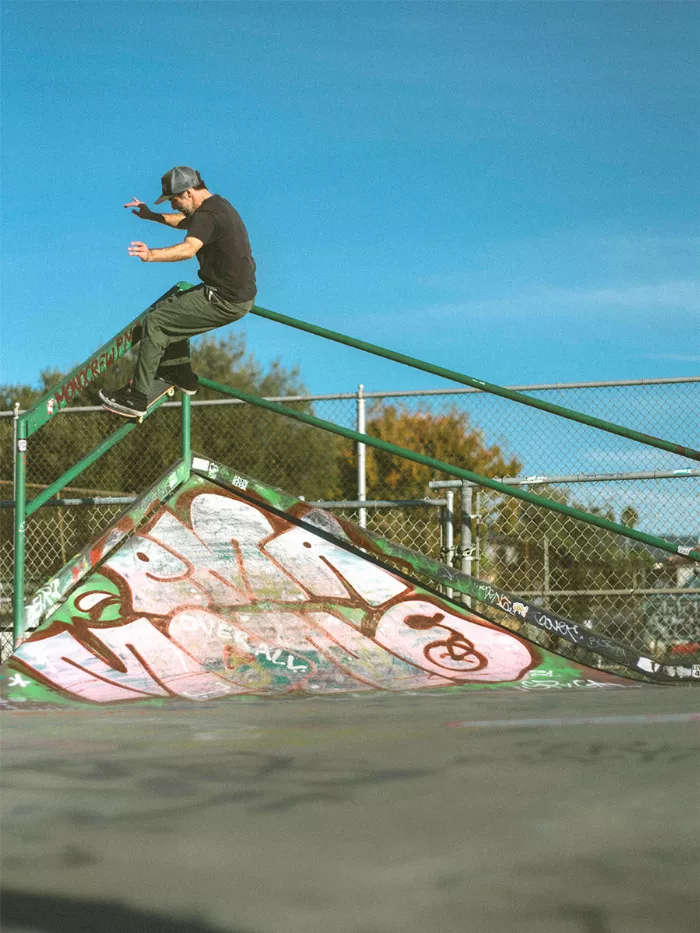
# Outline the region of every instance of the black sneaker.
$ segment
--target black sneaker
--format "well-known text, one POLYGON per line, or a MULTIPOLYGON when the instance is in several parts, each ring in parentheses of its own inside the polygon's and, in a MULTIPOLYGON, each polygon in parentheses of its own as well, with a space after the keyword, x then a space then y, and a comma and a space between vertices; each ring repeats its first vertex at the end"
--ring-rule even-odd
POLYGON ((100 390, 99 395, 103 402, 103 407, 129 417, 139 417, 147 413, 148 401, 146 394, 134 389, 130 383, 122 388, 114 392, 110 393, 100 390))
POLYGON ((186 394, 192 396, 197 392, 199 385, 199 380, 189 364, 179 364, 170 366, 160 366, 157 371, 155 378, 161 380, 178 388, 186 394))

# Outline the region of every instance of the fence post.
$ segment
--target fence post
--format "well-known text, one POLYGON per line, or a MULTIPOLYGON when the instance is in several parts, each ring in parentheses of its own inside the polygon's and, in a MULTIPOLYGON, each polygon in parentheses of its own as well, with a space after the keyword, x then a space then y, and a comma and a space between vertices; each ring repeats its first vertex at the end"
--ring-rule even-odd
POLYGON ((191 397, 182 391, 181 396, 181 438, 182 458, 185 464, 188 476, 190 475, 191 461, 191 397))
POLYGON ((481 488, 477 486, 473 488, 473 499, 472 497, 473 510, 471 516, 471 530, 473 542, 473 576, 480 580, 481 570, 480 520, 481 500, 481 488))
MULTIPOLYGON (((463 573, 472 576, 472 570, 473 546, 471 517, 472 507, 472 488, 466 481, 462 479, 460 505, 461 509, 460 520, 460 568, 463 573)), ((462 604, 472 608, 472 597, 462 594, 462 604)))
POLYGON ((16 468, 17 450, 17 424, 20 412, 20 403, 15 401, 13 408, 13 479, 14 477, 16 468))
POLYGON ((23 418, 16 418, 15 423, 14 520, 14 556, 13 579, 13 647, 15 647, 24 630, 25 551, 26 525, 26 464, 27 442, 27 421, 23 418))
MULTIPOLYGON (((358 501, 366 501, 366 445, 359 442, 357 444, 357 488, 358 492, 357 497, 358 501)), ((366 433, 366 415, 365 400, 363 392, 363 384, 359 384, 357 392, 357 432, 362 434, 366 433)), ((365 508, 359 508, 359 519, 358 523, 360 527, 365 528, 367 523, 367 514, 365 508)))
MULTIPOLYGON (((454 491, 448 488, 445 492, 446 504, 441 510, 443 517, 443 562, 451 567, 453 565, 454 553, 454 491)), ((445 587, 445 595, 449 598, 453 598, 453 589, 450 587, 445 587)))

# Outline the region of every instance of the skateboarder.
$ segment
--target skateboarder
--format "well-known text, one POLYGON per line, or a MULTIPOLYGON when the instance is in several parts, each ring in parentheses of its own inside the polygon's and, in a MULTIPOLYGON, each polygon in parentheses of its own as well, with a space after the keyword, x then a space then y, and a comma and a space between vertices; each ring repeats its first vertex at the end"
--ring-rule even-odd
POLYGON ((154 203, 169 201, 175 213, 157 213, 137 198, 124 205, 142 219, 155 221, 186 232, 184 241, 174 246, 152 249, 140 241, 132 242, 128 253, 144 262, 175 262, 198 257, 201 285, 157 302, 145 317, 137 362, 132 382, 113 393, 99 391, 105 406, 126 416, 139 417, 146 412, 149 391, 154 379, 162 379, 192 396, 197 391, 198 380, 191 367, 189 351, 189 338, 238 320, 252 308, 256 292, 255 266, 246 229, 238 213, 226 199, 208 190, 198 171, 186 166, 176 166, 162 177, 162 194, 154 203))

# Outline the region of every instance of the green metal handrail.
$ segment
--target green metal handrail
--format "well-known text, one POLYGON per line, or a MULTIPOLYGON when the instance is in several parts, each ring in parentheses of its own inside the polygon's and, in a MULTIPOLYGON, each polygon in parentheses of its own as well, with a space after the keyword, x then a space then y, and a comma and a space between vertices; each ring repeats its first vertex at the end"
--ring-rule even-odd
POLYGON ((594 428, 695 460, 700 461, 700 451, 692 448, 662 439, 542 400, 535 397, 432 364, 401 353, 312 324, 255 305, 250 313, 372 354, 387 359, 517 402, 594 428))
POLYGON ((504 483, 393 444, 293 409, 200 376, 200 384, 222 394, 239 399, 254 405, 366 445, 374 447, 494 490, 504 495, 519 499, 629 538, 674 554, 681 554, 700 562, 700 551, 688 549, 652 535, 647 534, 609 520, 504 483))

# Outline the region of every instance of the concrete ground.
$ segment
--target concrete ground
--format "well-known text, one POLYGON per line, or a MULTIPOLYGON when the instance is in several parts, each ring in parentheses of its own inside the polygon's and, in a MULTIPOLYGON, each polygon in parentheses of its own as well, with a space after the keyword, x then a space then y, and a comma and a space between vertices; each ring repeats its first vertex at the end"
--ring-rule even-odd
POLYGON ((142 711, 126 708, 56 713, 7 712, 2 719, 3 933, 328 933, 653 933, 690 933, 700 928, 700 689, 692 687, 599 688, 579 691, 439 693, 243 701, 142 711))

